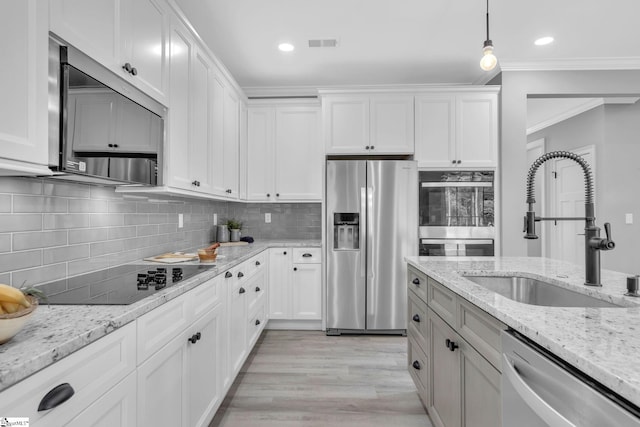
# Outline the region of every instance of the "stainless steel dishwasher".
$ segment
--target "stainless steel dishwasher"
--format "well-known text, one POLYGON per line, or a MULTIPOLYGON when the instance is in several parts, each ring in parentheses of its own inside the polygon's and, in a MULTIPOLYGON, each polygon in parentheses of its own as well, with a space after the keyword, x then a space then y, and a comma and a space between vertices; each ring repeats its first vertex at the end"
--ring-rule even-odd
POLYGON ((596 427, 629 427, 640 426, 640 409, 636 407, 581 372, 540 348, 525 337, 514 331, 503 331, 502 336, 503 363, 502 372, 502 410, 504 427, 596 427))

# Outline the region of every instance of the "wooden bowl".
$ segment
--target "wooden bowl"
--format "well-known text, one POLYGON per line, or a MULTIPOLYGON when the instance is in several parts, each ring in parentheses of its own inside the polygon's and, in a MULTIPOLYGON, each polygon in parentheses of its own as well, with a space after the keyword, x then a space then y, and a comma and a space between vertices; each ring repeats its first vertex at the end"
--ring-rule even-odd
POLYGON ((38 301, 34 296, 27 295, 27 300, 31 303, 31 307, 9 314, 4 314, 0 315, 0 344, 4 344, 16 335, 24 326, 32 316, 38 305, 38 301))
POLYGON ((198 256, 201 263, 206 263, 215 261, 217 257, 217 249, 199 249, 198 252, 198 256))

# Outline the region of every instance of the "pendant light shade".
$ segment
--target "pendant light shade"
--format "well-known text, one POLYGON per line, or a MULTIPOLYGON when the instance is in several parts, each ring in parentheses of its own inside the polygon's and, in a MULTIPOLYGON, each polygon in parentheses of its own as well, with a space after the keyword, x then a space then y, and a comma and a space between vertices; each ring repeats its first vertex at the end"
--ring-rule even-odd
POLYGON ((486 23, 486 39, 483 46, 483 56, 480 61, 480 66, 482 70, 489 71, 494 69, 498 61, 496 57, 493 52, 494 49, 492 41, 489 36, 489 0, 487 0, 486 23))

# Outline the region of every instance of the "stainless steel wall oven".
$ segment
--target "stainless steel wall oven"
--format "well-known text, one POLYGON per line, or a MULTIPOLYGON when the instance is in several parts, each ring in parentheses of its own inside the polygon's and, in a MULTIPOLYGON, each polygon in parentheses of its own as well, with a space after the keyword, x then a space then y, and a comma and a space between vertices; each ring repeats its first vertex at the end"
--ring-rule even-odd
POLYGON ((419 254, 423 256, 493 256, 495 232, 494 219, 494 171, 419 171, 419 235, 420 239, 419 254))

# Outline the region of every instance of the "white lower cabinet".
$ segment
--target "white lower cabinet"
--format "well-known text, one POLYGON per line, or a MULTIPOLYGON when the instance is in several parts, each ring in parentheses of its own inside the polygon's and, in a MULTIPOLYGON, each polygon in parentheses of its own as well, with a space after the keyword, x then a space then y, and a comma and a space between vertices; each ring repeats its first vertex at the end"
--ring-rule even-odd
POLYGON ((0 393, 0 414, 29 418, 31 425, 53 427, 67 425, 70 421, 73 425, 94 426, 102 422, 101 415, 109 416, 114 421, 113 426, 135 426, 135 397, 131 398, 135 393, 136 328, 134 322, 123 327, 61 360, 0 393), (48 399, 45 396, 70 394, 70 390, 74 393, 67 399, 58 398, 48 399), (50 409, 37 410, 48 400, 54 403, 50 409))
MULTIPOLYGON (((271 321, 286 320, 299 321, 310 320, 317 321, 321 320, 322 301, 321 286, 321 248, 271 248, 270 253, 269 278, 269 309, 270 327, 276 327, 278 323, 271 321)), ((281 324, 289 328, 298 326, 303 327, 304 323, 289 322, 281 324)))
POLYGON ((498 356, 500 332, 505 326, 496 319, 456 295, 448 289, 414 269, 409 268, 408 369, 416 385, 420 397, 435 427, 498 427, 502 426, 501 413, 501 367, 498 356), (424 292, 416 293, 416 283, 424 292))

